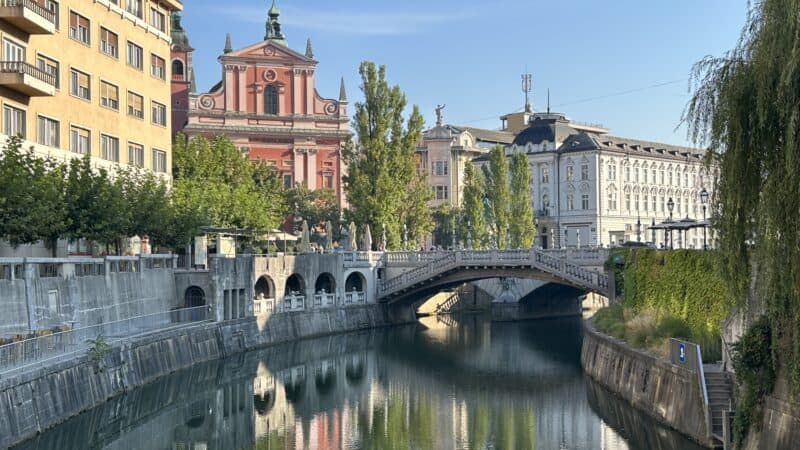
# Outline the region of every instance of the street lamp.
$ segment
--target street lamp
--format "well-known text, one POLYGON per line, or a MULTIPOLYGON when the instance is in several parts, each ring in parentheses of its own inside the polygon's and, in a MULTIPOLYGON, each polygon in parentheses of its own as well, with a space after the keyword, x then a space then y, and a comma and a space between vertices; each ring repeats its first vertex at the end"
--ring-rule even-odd
POLYGON ((700 198, 703 210, 703 247, 704 251, 707 250, 707 246, 706 233, 707 224, 705 223, 706 219, 706 211, 709 194, 707 190, 704 187, 700 193, 700 198))
POLYGON ((563 248, 561 249, 566 249, 567 245, 568 237, 568 228, 565 228, 564 231, 564 240, 561 247, 563 248))
MULTIPOLYGON (((675 204, 675 203, 671 197, 670 197, 667 202, 667 206, 669 213, 669 217, 671 223, 672 220, 672 215, 675 204)), ((669 248, 671 249, 673 248, 672 235, 672 229, 670 225, 669 232, 669 248)))
POLYGON ((637 216, 636 230, 637 242, 641 242, 641 223, 640 218, 641 217, 637 216))
POLYGON ((652 242, 655 248, 656 247, 657 247, 656 239, 655 218, 653 218, 651 224, 651 232, 652 242))
POLYGON ((533 246, 535 249, 537 242, 537 240, 539 232, 538 228, 539 226, 539 221, 538 217, 535 217, 534 219, 534 223, 535 227, 534 234, 533 246))
POLYGON ((466 245, 467 249, 470 250, 472 249, 472 245, 471 224, 471 220, 468 220, 467 226, 466 245))

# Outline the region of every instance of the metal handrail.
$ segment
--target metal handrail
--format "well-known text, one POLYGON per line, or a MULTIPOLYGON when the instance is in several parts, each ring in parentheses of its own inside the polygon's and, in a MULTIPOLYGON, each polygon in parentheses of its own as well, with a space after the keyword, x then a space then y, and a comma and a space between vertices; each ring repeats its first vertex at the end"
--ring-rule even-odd
POLYGON ((0 374, 37 365, 42 366, 51 361, 68 357, 88 350, 91 345, 86 341, 103 336, 109 345, 133 336, 161 330, 175 326, 208 321, 211 317, 209 305, 154 313, 68 330, 14 342, 0 346, 0 374))
POLYGON ((52 23, 55 24, 56 20, 56 16, 55 12, 49 10, 38 4, 32 0, 2 0, 2 7, 22 7, 31 11, 52 23))

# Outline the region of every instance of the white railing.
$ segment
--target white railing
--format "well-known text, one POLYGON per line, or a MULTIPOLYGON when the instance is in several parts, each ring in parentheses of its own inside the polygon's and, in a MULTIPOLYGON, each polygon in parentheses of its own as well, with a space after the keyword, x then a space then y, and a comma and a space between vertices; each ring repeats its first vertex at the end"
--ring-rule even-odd
POLYGON ((366 303, 366 293, 359 291, 353 291, 344 293, 344 303, 349 304, 366 303))
POLYGON ((210 320, 209 305, 190 308, 185 308, 139 316, 123 320, 108 322, 40 336, 11 343, 0 346, 0 374, 6 372, 38 365, 42 366, 48 363, 74 356, 77 353, 86 352, 92 345, 87 341, 102 336, 107 344, 111 345, 132 336, 173 327, 210 320))
POLYGON ((282 304, 282 311, 287 312, 301 311, 305 310, 305 296, 302 294, 291 294, 293 295, 284 296, 282 304))
POLYGON ((318 293, 314 295, 314 305, 318 307, 325 307, 334 306, 336 302, 336 298, 335 294, 331 293, 318 293))
POLYGON ((460 267, 480 266, 503 267, 530 267, 555 276, 578 286, 604 293, 608 291, 608 277, 594 270, 589 270, 576 263, 571 262, 566 259, 538 249, 530 250, 466 250, 436 253, 440 257, 391 279, 387 280, 381 284, 380 293, 384 297, 420 284, 437 276, 460 267))

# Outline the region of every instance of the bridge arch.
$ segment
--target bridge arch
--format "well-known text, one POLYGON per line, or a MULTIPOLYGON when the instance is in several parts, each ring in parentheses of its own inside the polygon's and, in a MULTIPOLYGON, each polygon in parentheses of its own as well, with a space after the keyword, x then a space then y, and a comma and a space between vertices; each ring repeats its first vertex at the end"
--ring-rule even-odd
POLYGON ((322 272, 317 278, 315 285, 314 293, 322 293, 323 291, 326 293, 334 293, 336 289, 336 284, 335 277, 331 274, 327 272, 322 272))
POLYGON ((332 391, 336 384, 336 375, 335 368, 332 364, 330 365, 324 364, 316 368, 315 375, 315 385, 318 393, 322 395, 327 395, 332 391))
POLYGON ((187 308, 197 307, 206 305, 206 299, 204 290, 198 286, 189 286, 186 290, 184 296, 184 306, 187 308))
POLYGON ((254 295, 256 299, 268 299, 275 298, 276 294, 275 286, 274 282, 270 277, 266 275, 262 275, 257 281, 254 288, 254 295))
POLYGON ((253 399, 254 408, 256 412, 259 416, 266 416, 270 412, 273 407, 275 403, 275 394, 276 394, 274 389, 271 389, 261 394, 254 394, 253 399))
POLYGON ((286 280, 285 287, 285 291, 286 295, 290 295, 293 293, 298 293, 304 295, 306 287, 305 286, 305 281, 300 274, 294 273, 286 280))

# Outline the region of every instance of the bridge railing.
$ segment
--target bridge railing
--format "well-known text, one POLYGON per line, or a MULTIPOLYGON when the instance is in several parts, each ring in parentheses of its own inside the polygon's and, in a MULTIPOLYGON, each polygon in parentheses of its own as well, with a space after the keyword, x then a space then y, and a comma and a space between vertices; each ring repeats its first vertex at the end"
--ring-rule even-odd
POLYGON ((366 303, 366 293, 361 291, 353 291, 349 292, 345 292, 344 299, 345 304, 366 303))
POLYGON ((603 292, 607 291, 608 285, 608 277, 594 270, 589 270, 580 265, 546 251, 532 249, 530 250, 465 250, 439 253, 437 258, 382 283, 379 290, 382 295, 387 295, 425 281, 438 274, 444 273, 460 266, 530 266, 564 279, 578 285, 603 292))

